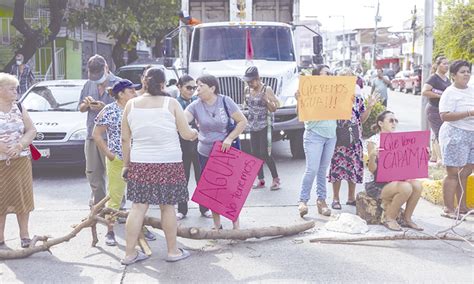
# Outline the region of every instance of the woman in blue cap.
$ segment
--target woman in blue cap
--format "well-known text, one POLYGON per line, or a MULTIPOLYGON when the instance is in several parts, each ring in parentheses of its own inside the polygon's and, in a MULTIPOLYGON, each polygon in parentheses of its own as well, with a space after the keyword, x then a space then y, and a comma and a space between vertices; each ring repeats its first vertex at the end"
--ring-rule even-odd
MULTIPOLYGON (((107 204, 107 207, 118 210, 121 204, 126 186, 126 183, 121 176, 123 164, 122 146, 121 139, 121 122, 124 108, 127 102, 136 96, 135 90, 141 86, 138 84, 134 84, 125 78, 115 83, 113 87, 108 89, 108 94, 116 100, 105 106, 95 119, 95 126, 92 134, 93 138, 99 149, 106 157, 106 172, 108 180, 108 187, 107 191, 110 198, 107 204), (105 132, 107 139, 105 139, 105 132)), ((109 221, 108 230, 105 243, 110 246, 114 246, 117 244, 113 229, 113 221, 109 221)))

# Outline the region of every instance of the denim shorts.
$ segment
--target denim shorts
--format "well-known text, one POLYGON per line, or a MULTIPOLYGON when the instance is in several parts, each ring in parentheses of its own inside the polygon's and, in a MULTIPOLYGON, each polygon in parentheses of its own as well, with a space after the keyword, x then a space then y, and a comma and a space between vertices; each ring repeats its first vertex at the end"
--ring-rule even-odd
POLYGON ((456 167, 462 167, 468 164, 474 164, 474 131, 470 131, 451 126, 449 123, 444 123, 441 127, 439 137, 442 152, 443 162, 445 166, 456 167))

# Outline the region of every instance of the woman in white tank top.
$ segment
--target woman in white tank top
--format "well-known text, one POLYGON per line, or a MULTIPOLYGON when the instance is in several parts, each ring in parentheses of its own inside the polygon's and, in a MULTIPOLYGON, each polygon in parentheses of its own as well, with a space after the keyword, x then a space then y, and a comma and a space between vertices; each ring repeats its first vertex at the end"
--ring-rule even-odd
POLYGON ((122 123, 122 142, 124 163, 123 176, 127 181, 127 199, 133 202, 126 224, 126 254, 121 263, 128 265, 148 258, 142 252, 135 249, 145 214, 150 204, 159 205, 161 212, 161 218, 167 243, 168 253, 167 261, 172 262, 180 260, 189 256, 189 252, 176 246, 177 227, 176 214, 174 205, 189 200, 178 134, 185 140, 195 140, 197 136, 197 131, 189 127, 183 111, 178 102, 163 92, 166 77, 160 68, 152 68, 147 70, 143 81, 145 92, 142 96, 130 100, 125 107, 122 123))

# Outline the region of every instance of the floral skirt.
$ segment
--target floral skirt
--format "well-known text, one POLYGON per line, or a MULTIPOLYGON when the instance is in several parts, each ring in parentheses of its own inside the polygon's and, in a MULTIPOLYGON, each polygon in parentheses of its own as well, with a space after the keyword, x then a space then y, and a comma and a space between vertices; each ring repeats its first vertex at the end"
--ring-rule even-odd
POLYGON ((189 197, 183 163, 135 163, 131 162, 127 178, 127 199, 135 203, 139 203, 157 205, 174 205, 178 203, 187 202, 189 197))
POLYGON ((344 180, 353 182, 354 183, 362 183, 363 181, 364 170, 363 159, 363 148, 362 141, 359 140, 359 142, 354 144, 349 147, 341 146, 336 146, 331 162, 329 176, 329 182, 333 183, 335 182, 344 180))

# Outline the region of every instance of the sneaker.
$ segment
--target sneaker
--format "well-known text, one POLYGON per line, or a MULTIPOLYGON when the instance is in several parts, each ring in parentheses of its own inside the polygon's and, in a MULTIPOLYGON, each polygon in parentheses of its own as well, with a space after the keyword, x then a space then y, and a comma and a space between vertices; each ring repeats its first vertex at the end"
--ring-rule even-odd
POLYGON ((185 215, 181 213, 178 212, 176 215, 176 217, 178 221, 184 219, 185 217, 185 215))
POLYGON ((143 227, 143 231, 145 240, 148 241, 152 241, 156 240, 156 236, 150 231, 145 227, 143 227))
POLYGON ((253 186, 253 189, 258 189, 265 188, 265 180, 262 179, 258 181, 258 183, 253 186))
POLYGON ((272 184, 270 188, 270 190, 276 190, 280 189, 280 180, 277 176, 277 178, 274 178, 272 182, 272 184))
POLYGON ((108 231, 106 235, 105 236, 105 241, 106 245, 111 246, 116 246, 117 244, 116 240, 115 239, 115 235, 113 231, 109 232, 108 231))

